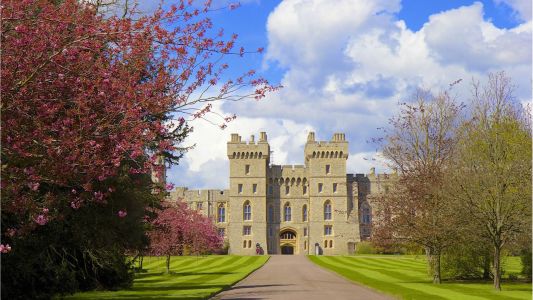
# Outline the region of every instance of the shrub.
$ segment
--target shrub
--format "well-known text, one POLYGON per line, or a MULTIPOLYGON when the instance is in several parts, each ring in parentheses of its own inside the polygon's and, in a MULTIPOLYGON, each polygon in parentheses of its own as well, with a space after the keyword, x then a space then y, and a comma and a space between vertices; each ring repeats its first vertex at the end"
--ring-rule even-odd
POLYGON ((522 268, 522 272, 521 272, 527 279, 531 280, 532 278, 532 253, 531 249, 525 249, 527 250, 522 250, 521 255, 522 268))
POLYGON ((363 241, 356 244, 356 253, 359 254, 373 254, 377 253, 376 249, 375 248, 371 242, 367 241, 363 241))

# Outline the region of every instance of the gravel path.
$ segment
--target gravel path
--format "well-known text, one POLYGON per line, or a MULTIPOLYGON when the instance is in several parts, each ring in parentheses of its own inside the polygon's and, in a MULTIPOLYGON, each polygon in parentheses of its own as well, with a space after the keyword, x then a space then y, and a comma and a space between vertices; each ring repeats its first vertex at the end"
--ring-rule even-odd
POLYGON ((213 297, 212 300, 227 299, 298 299, 312 300, 314 299, 337 300, 347 299, 354 300, 360 299, 371 300, 387 300, 394 299, 354 283, 330 271, 324 269, 312 263, 308 258, 303 255, 272 255, 268 262, 262 267, 234 286, 230 289, 219 294, 213 297))

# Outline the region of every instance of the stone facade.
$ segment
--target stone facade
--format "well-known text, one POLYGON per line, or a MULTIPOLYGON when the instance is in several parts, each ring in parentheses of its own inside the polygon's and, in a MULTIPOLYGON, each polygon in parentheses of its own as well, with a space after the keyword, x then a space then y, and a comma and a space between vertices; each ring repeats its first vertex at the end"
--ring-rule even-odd
POLYGON ((348 144, 343 133, 335 133, 331 141, 316 141, 314 132, 309 133, 304 152, 305 165, 271 165, 270 160, 270 149, 265 132, 261 132, 258 141, 252 135, 248 142, 242 141, 238 134, 232 134, 231 139, 227 144, 227 152, 230 163, 229 190, 189 190, 183 186, 171 191, 171 200, 181 199, 211 218, 215 223, 220 233, 229 244, 230 254, 255 255, 257 245, 270 254, 314 254, 335 255, 350 254, 355 251, 356 243, 371 236, 372 224, 372 213, 375 207, 373 200, 378 193, 386 192, 395 175, 375 174, 374 169, 368 174, 346 174, 346 161, 348 157, 348 144))

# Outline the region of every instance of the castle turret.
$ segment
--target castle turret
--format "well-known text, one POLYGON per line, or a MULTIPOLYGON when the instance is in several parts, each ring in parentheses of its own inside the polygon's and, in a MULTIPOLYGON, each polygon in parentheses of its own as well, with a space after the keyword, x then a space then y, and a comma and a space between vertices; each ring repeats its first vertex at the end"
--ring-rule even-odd
POLYGON ((248 142, 242 141, 240 136, 235 133, 231 135, 231 139, 227 144, 227 152, 230 163, 230 175, 229 204, 227 222, 229 222, 229 231, 236 233, 229 236, 230 248, 230 253, 235 254, 253 255, 256 251, 256 243, 265 249, 267 248, 266 238, 266 201, 267 177, 270 149, 265 132, 261 132, 259 142, 256 143, 253 134, 248 142))
POLYGON ((325 255, 348 253, 348 246, 345 241, 349 240, 353 242, 357 241, 358 232, 354 231, 354 224, 349 224, 349 215, 356 204, 352 203, 352 198, 349 199, 347 191, 346 166, 348 155, 348 144, 343 133, 335 133, 330 141, 315 141, 314 132, 308 134, 308 140, 305 146, 305 161, 309 176, 309 199, 311 212, 309 226, 311 246, 319 245, 325 255))

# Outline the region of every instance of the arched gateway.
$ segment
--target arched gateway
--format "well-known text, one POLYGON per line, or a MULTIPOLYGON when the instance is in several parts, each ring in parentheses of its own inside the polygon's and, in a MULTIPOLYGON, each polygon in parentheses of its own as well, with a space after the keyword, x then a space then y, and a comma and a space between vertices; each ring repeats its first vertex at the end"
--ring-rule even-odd
POLYGON ((294 230, 290 229, 283 229, 280 233, 280 244, 281 254, 286 255, 291 255, 297 253, 296 233, 294 230))

